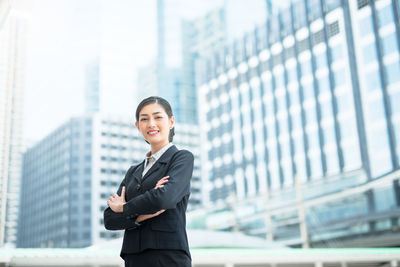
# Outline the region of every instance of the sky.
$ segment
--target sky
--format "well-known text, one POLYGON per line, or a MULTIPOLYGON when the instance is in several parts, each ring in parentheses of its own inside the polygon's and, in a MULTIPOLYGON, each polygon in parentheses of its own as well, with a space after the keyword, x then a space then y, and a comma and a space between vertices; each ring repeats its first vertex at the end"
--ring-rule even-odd
POLYGON ((85 81, 85 69, 88 64, 97 58, 101 58, 101 71, 104 75, 101 86, 115 88, 114 93, 118 92, 115 100, 132 98, 135 85, 135 72, 137 67, 145 65, 155 56, 156 46, 155 1, 101 0, 33 0, 31 7, 28 48, 25 135, 28 143, 42 138, 71 117, 82 113, 84 106, 83 102, 85 81))
MULTIPOLYGON (((14 7, 30 4, 28 9, 30 14, 27 49, 27 71, 25 109, 25 138, 28 148, 74 116, 82 114, 84 110, 84 95, 87 77, 84 75, 88 66, 98 59, 100 67, 100 93, 104 101, 100 100, 102 112, 128 115, 133 114, 137 102, 135 98, 137 69, 155 62, 157 49, 157 27, 156 0, 10 0, 14 7)), ((253 22, 239 20, 242 11, 264 14, 264 0, 229 0, 233 8, 231 14, 236 26, 230 29, 233 38, 239 38, 238 34, 253 26, 253 22)), ((212 8, 223 5, 228 0, 167 0, 179 10, 177 13, 186 19, 199 17, 212 8)))

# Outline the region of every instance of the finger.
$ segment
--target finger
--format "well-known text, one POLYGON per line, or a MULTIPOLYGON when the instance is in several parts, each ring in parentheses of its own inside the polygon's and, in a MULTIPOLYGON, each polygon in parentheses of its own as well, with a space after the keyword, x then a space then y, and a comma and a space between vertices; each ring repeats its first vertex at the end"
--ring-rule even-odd
POLYGON ((165 180, 169 178, 169 176, 164 176, 166 177, 161 178, 158 182, 165 180))
POLYGON ((125 195, 126 191, 125 186, 122 187, 121 196, 122 199, 125 203, 125 195))
POLYGON ((159 185, 164 184, 168 182, 168 180, 161 180, 156 183, 159 185))
POLYGON ((158 183, 156 186, 157 189, 159 187, 164 184, 162 183, 158 183))
POLYGON ((119 197, 115 192, 112 196, 115 198, 119 197))

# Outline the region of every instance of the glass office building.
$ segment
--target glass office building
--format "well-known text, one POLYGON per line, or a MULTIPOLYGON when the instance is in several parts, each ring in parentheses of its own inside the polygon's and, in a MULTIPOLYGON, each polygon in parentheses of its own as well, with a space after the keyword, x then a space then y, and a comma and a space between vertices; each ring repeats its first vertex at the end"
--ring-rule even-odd
POLYGON ((372 246, 399 245, 400 207, 399 169, 400 143, 400 43, 399 0, 362 1, 316 0, 293 0, 288 7, 272 14, 263 25, 228 47, 215 53, 203 70, 203 82, 199 89, 200 122, 203 126, 201 136, 205 149, 202 155, 205 167, 202 176, 209 178, 205 188, 209 193, 207 203, 216 206, 206 220, 207 227, 216 229, 239 230, 293 246, 372 246))
MULTIPOLYGON (((122 237, 122 231, 108 231, 104 228, 103 215, 107 200, 111 194, 115 193, 129 167, 143 161, 145 154, 149 149, 149 145, 145 143, 129 118, 101 115, 97 113, 73 118, 50 134, 30 149, 24 154, 20 211, 17 247, 86 247, 101 241, 122 237)), ((201 189, 199 165, 199 151, 190 144, 198 143, 198 128, 177 123, 175 143, 179 149, 188 149, 195 155, 195 162, 188 211, 201 205, 201 189)))

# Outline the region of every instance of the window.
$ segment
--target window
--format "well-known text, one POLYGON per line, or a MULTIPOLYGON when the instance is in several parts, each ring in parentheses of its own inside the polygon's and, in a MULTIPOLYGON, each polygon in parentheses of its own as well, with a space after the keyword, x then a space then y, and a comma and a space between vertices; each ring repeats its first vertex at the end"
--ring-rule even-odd
POLYGON ((317 121, 316 113, 315 108, 315 106, 313 106, 309 108, 306 111, 306 122, 308 125, 314 123, 318 122, 317 121))
POLYGON ((332 174, 334 173, 338 173, 339 171, 339 164, 337 155, 336 150, 336 148, 334 153, 330 153, 326 154, 326 157, 327 171, 332 174))
POLYGON ((330 85, 328 76, 327 75, 318 79, 319 92, 320 94, 325 92, 329 92, 330 90, 330 85))
POLYGON ((388 55, 397 51, 397 45, 396 38, 394 33, 393 33, 386 36, 382 39, 383 49, 383 53, 384 55, 388 55))
POLYGON ((392 165, 387 136, 386 129, 376 131, 369 133, 368 140, 369 155, 370 159, 371 173, 373 177, 377 177, 386 173, 392 170, 392 165), (379 136, 379 138, 375 137, 379 136))
POLYGON ((400 81, 400 64, 399 62, 395 62, 391 64, 386 66, 387 75, 387 79, 389 84, 393 83, 398 82, 400 81))
POLYGON ((294 25, 296 29, 298 29, 306 26, 306 18, 305 5, 305 1, 296 1, 294 4, 294 9, 293 7, 294 13, 294 25))
POLYGON ((308 8, 307 6, 309 16, 309 20, 312 21, 320 17, 321 17, 321 5, 320 7, 321 1, 317 0, 309 0, 308 3, 308 8))
POLYGON ((315 178, 323 177, 322 176, 322 165, 320 155, 317 155, 317 156, 310 158, 311 172, 311 176, 315 178))
POLYGON ((369 117, 368 119, 372 121, 381 120, 385 118, 385 113, 383 103, 383 99, 381 98, 377 99, 375 99, 375 100, 368 103, 368 111, 369 117))
POLYGON ((361 36, 365 36, 373 33, 373 28, 372 24, 371 15, 359 20, 360 32, 361 36))
POLYGON ((377 71, 373 71, 373 72, 366 73, 365 76, 366 89, 369 91, 372 91, 376 89, 380 88, 380 81, 381 83, 380 77, 377 71))
POLYGON ((305 60, 307 61, 301 62, 301 72, 303 76, 304 76, 308 75, 312 73, 312 68, 310 60, 305 60))
POLYGON ((317 32, 313 34, 312 34, 311 38, 312 42, 312 45, 315 46, 320 43, 324 42, 324 32, 325 31, 321 30, 317 32))
POLYGON ((354 117, 352 118, 348 118, 348 119, 341 122, 340 128, 341 138, 344 139, 351 139, 354 141, 355 138, 357 138, 356 125, 354 117))
POLYGON ((289 92, 290 104, 292 106, 300 104, 299 96, 299 92, 296 88, 296 90, 292 90, 289 92))
POLYGON ((355 139, 354 147, 353 145, 351 146, 343 147, 343 152, 344 164, 346 169, 349 170, 355 169, 361 167, 361 162, 359 149, 357 141, 355 139))
POLYGON ((318 69, 322 69, 327 67, 327 62, 326 53, 324 52, 318 55, 316 55, 316 64, 318 69))
POLYGON ((393 16, 392 8, 390 4, 389 4, 382 8, 383 9, 378 10, 378 18, 380 27, 384 26, 393 22, 394 21, 393 16))
POLYGON ((320 144, 319 143, 319 136, 317 130, 310 132, 307 137, 308 137, 308 145, 310 150, 313 149, 319 149, 320 144))
POLYGON ((377 61, 376 47, 374 42, 371 43, 367 45, 362 48, 363 59, 363 63, 365 64, 369 64, 369 63, 377 61))
POLYGON ((284 81, 283 73, 279 73, 281 74, 276 74, 275 77, 275 82, 276 88, 284 87, 285 86, 284 81))
POLYGON ((292 68, 291 68, 287 70, 288 78, 288 82, 292 82, 297 80, 296 68, 294 67, 292 68))
POLYGON ((343 59, 343 46, 342 44, 338 44, 336 45, 332 47, 331 46, 331 50, 332 60, 333 62, 336 61, 343 59))
POLYGON ((377 212, 381 211, 392 210, 396 208, 396 202, 393 188, 391 187, 387 187, 385 188, 379 188, 373 189, 375 209, 377 212))
POLYGON ((352 111, 353 109, 352 97, 348 94, 350 94, 349 92, 343 95, 337 97, 338 112, 341 113, 352 111))
POLYGON ((324 137, 324 141, 326 145, 331 144, 336 144, 336 141, 335 130, 333 126, 329 126, 324 129, 323 128, 324 137))
POLYGON ((285 94, 283 95, 281 95, 276 98, 278 109, 278 111, 283 111, 287 110, 286 105, 286 98, 285 94))
POLYGON ((346 75, 344 69, 340 69, 334 72, 334 78, 335 86, 338 87, 344 85, 346 82, 346 75))
POLYGON ((341 1, 339 0, 327 0, 322 2, 325 2, 325 5, 328 11, 328 12, 333 10, 341 6, 341 1))
MULTIPOLYGON (((400 104, 399 106, 400 100, 400 91, 398 91, 390 95, 390 99, 392 111, 392 114, 395 115, 395 114, 400 115, 400 104)), ((399 144, 400 146, 400 143, 399 144)))

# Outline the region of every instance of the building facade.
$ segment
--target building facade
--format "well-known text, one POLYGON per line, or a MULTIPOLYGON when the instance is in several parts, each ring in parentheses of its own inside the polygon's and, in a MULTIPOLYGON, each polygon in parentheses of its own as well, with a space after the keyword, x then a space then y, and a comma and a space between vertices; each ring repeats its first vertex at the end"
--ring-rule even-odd
POLYGON ((22 154, 24 149, 23 138, 24 110, 24 105, 26 73, 26 60, 28 25, 28 18, 26 10, 20 10, 14 7, 7 1, 0 1, 0 130, 0 240, 0 247, 7 245, 14 246, 16 241, 17 231, 17 224, 19 201, 19 192, 21 172, 21 166, 22 154))
POLYGON ((197 94, 196 85, 200 78, 195 76, 200 73, 197 70, 201 68, 201 64, 203 64, 203 59, 212 56, 214 51, 223 47, 226 42, 226 26, 225 9, 219 8, 209 12, 202 17, 194 20, 182 20, 182 27, 182 92, 184 101, 181 101, 180 105, 185 112, 186 113, 192 113, 188 117, 192 118, 193 122, 197 122, 198 115, 197 112, 197 94))
MULTIPOLYGON (((141 162, 149 147, 139 135, 131 120, 126 118, 106 116, 98 113, 74 118, 60 127, 26 152, 24 157, 20 216, 17 247, 85 247, 101 241, 121 237, 122 231, 108 231, 104 228, 103 219, 103 212, 107 205, 106 202, 110 195, 116 192, 127 170, 130 166, 141 162)), ((192 191, 188 210, 193 209, 201 204, 199 161, 198 163, 199 152, 191 144, 198 142, 197 129, 183 125, 176 125, 176 135, 174 144, 181 149, 186 148, 193 152, 196 158, 192 186, 192 191)))
POLYGON ((206 224, 208 228, 239 230, 293 246, 368 246, 399 245, 400 207, 399 167, 400 145, 399 109, 400 93, 400 39, 399 0, 362 1, 316 0, 293 0, 289 6, 272 14, 263 25, 211 58, 203 72, 203 84, 199 89, 201 139, 206 148, 202 155, 205 160, 202 176, 209 178, 205 188, 209 193, 206 205, 220 207, 208 216, 206 224))
POLYGON ((85 113, 94 113, 100 111, 100 87, 99 89, 100 78, 99 67, 100 69, 99 59, 97 58, 88 63, 85 69, 85 81, 86 87, 85 85, 84 99, 85 107, 84 109, 85 113))

